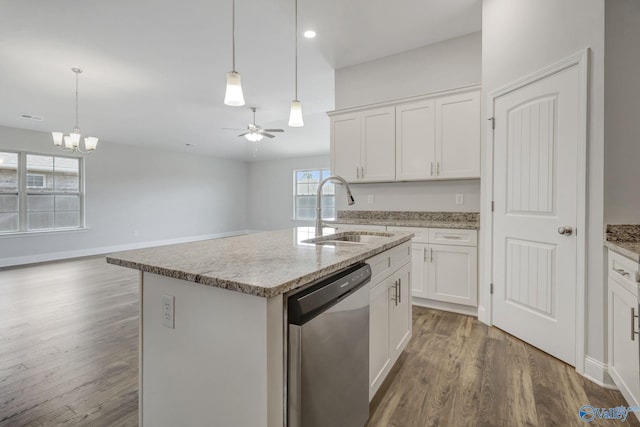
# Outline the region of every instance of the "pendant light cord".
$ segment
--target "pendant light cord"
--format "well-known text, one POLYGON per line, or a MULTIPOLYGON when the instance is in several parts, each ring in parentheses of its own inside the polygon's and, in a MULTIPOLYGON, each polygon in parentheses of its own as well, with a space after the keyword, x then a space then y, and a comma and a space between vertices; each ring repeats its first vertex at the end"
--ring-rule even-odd
POLYGON ((79 73, 75 72, 76 76, 76 94, 75 92, 76 100, 76 124, 75 128, 79 130, 79 97, 78 92, 79 94, 78 85, 79 73))
POLYGON ((295 0, 295 100, 298 100, 298 0, 295 0))
POLYGON ((232 69, 234 73, 236 71, 235 46, 235 0, 233 0, 232 5, 232 69))

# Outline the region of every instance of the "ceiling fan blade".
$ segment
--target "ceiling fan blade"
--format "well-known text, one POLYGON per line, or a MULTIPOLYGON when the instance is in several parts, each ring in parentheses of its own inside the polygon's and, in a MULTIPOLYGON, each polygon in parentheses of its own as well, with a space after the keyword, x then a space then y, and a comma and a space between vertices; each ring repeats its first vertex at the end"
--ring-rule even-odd
POLYGON ((268 132, 284 132, 284 130, 282 129, 263 129, 263 131, 268 132))
POLYGON ((244 136, 248 134, 253 133, 249 131, 242 133, 236 136, 240 137, 244 136))
POLYGON ((223 130, 228 130, 241 131, 246 129, 243 128, 220 128, 223 130))
POLYGON ((276 135, 272 135, 268 133, 263 133, 265 132, 261 133, 262 135, 267 137, 270 138, 274 138, 275 136, 276 135))

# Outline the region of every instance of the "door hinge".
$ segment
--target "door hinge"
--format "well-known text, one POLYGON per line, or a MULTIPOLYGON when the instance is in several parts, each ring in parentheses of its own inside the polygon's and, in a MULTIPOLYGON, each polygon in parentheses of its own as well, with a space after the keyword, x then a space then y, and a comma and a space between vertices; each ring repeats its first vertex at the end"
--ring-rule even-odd
POLYGON ((494 131, 495 129, 495 117, 490 117, 492 118, 487 119, 492 122, 491 126, 494 131))
POLYGON ((495 203, 493 200, 491 203, 491 212, 494 212, 495 207, 495 203))
POLYGON ((492 282, 490 285, 490 294, 493 294, 494 292, 494 285, 492 282))

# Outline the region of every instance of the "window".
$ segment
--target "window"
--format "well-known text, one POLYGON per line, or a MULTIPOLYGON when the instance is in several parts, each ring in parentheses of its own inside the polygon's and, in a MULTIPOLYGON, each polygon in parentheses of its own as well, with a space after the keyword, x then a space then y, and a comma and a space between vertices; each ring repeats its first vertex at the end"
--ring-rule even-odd
POLYGON ((82 168, 81 159, 77 158, 40 155, 20 152, 0 152, 0 233, 77 228, 83 227, 82 212, 83 198, 81 172, 82 168))
MULTIPOLYGON (((329 169, 307 169, 303 170, 294 170, 294 218, 299 219, 308 220, 315 219, 316 215, 316 196, 317 188, 321 180, 331 175, 329 169)), ((328 183, 323 187, 322 208, 322 215, 323 219, 335 219, 335 192, 333 183, 328 183)))

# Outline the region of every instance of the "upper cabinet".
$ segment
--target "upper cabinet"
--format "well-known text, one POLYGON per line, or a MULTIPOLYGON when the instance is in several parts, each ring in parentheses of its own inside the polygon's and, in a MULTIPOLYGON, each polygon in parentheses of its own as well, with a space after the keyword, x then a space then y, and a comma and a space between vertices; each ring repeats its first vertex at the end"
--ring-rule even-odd
POLYGON ((383 105, 330 112, 331 122, 331 151, 332 171, 351 182, 379 182, 423 180, 480 178, 480 91, 477 87, 472 89, 452 91, 413 99, 409 101, 387 103, 383 105))
POLYGON ((395 165, 391 161, 395 156, 395 108, 392 106, 336 115, 331 118, 331 150, 332 172, 343 177, 350 182, 382 182, 395 180, 395 165))

